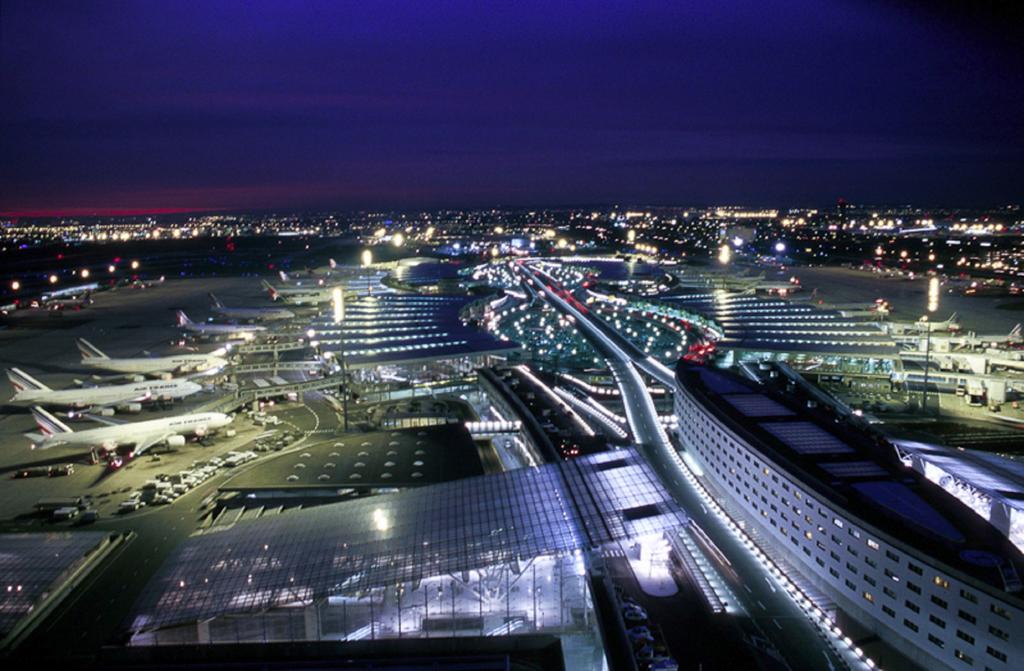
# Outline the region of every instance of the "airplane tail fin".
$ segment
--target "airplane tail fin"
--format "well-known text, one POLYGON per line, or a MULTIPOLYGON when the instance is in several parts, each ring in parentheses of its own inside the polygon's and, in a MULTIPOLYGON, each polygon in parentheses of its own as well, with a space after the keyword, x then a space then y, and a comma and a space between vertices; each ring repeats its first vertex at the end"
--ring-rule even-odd
POLYGON ((29 432, 31 433, 25 433, 24 436, 30 440, 32 444, 33 448, 38 447, 44 447, 48 439, 47 437, 40 433, 29 432))
POLYGON ((336 259, 330 258, 329 261, 329 266, 332 270, 337 268, 337 264, 335 260, 336 259))
POLYGON ((84 338, 79 338, 77 341, 83 360, 88 359, 108 359, 109 357, 96 347, 84 338))
POLYGON ((224 306, 220 300, 211 292, 209 292, 208 295, 212 302, 214 306, 219 308, 223 308, 224 306))
POLYGON ((177 318, 177 323, 179 327, 184 327, 193 324, 192 320, 191 320, 183 310, 179 310, 176 312, 177 318))
POLYGON ((53 415, 44 409, 38 406, 33 406, 31 412, 39 428, 42 435, 46 438, 51 438, 56 435, 73 432, 73 430, 53 415))
POLYGON ((958 324, 959 320, 958 312, 954 312, 946 322, 952 325, 955 324, 958 324))
POLYGON ((262 281, 263 286, 267 289, 271 296, 272 300, 277 300, 279 296, 278 292, 270 283, 265 280, 262 281))
POLYGON ((1024 331, 1022 331, 1022 324, 1018 322, 1011 330, 1009 334, 1010 338, 1018 338, 1024 335, 1024 331))
POLYGON ((279 272, 279 276, 282 282, 289 282, 289 277, 288 275, 285 271, 281 270, 279 272))
POLYGON ((17 368, 13 368, 6 371, 9 380, 17 392, 28 390, 47 391, 51 389, 31 376, 17 368))

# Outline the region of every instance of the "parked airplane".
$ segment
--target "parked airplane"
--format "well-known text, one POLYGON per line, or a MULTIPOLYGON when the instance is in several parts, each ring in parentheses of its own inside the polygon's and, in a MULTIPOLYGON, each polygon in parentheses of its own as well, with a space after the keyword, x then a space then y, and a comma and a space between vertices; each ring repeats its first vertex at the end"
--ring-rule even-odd
POLYGON ((192 321, 182 310, 177 310, 177 323, 179 327, 194 334, 206 336, 226 335, 237 336, 243 336, 267 330, 265 326, 253 325, 223 324, 217 324, 205 322, 197 323, 192 321))
POLYGON ((933 333, 942 332, 956 332, 960 330, 958 315, 955 311, 948 320, 942 321, 929 321, 921 320, 914 322, 887 322, 890 332, 896 335, 908 335, 918 333, 925 331, 933 333))
POLYGON ((101 408, 115 406, 124 407, 130 411, 139 411, 141 402, 152 400, 171 400, 185 397, 203 390, 201 385, 185 379, 151 380, 115 385, 57 390, 52 389, 18 368, 7 369, 7 375, 16 392, 9 402, 16 404, 54 405, 77 408, 101 408))
POLYGON ((331 276, 333 271, 337 269, 337 263, 332 257, 329 261, 329 270, 323 273, 319 273, 313 269, 306 268, 306 278, 298 277, 294 276, 283 270, 278 270, 278 275, 282 283, 287 284, 301 285, 310 283, 308 281, 314 281, 322 286, 326 278, 331 276))
POLYGON ((230 424, 233 418, 227 414, 208 412, 175 416, 130 423, 125 423, 108 418, 94 418, 107 426, 80 430, 74 430, 43 408, 36 406, 31 409, 40 433, 29 433, 25 436, 31 440, 33 449, 47 449, 57 445, 79 446, 99 449, 112 468, 119 468, 125 459, 130 459, 141 454, 152 446, 163 444, 175 447, 183 446, 187 436, 202 437, 230 424))
POLYGON ((221 369, 229 363, 223 357, 213 353, 207 354, 196 353, 178 354, 161 357, 148 357, 114 358, 108 356, 84 338, 79 338, 77 342, 82 356, 82 364, 94 368, 128 374, 151 375, 197 372, 221 369))
POLYGON ((333 293, 333 287, 321 287, 317 286, 303 287, 298 286, 280 287, 275 287, 265 280, 261 282, 270 294, 272 299, 295 305, 316 305, 330 301, 333 293))
POLYGON ((973 332, 952 336, 951 341, 963 346, 976 347, 985 347, 987 346, 996 347, 1008 345, 1019 345, 1024 343, 1024 330, 1022 330, 1022 325, 1018 322, 1007 335, 987 334, 980 334, 973 332))
POLYGON ((230 319, 249 320, 264 320, 268 321, 294 318, 295 314, 286 308, 270 307, 233 307, 225 306, 214 294, 208 293, 213 303, 212 311, 222 317, 230 319))

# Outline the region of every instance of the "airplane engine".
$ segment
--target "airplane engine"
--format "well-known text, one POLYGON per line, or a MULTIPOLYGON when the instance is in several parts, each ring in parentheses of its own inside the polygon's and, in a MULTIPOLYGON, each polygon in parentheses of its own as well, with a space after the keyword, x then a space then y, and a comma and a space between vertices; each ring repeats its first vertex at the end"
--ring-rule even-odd
POLYGON ((140 412, 142 408, 141 403, 133 402, 135 403, 128 403, 125 407, 126 411, 131 413, 140 412))
POLYGON ((160 379, 165 380, 170 380, 173 378, 172 374, 168 373, 163 373, 160 375, 160 379))
POLYGON ((167 439, 167 445, 170 447, 182 447, 186 443, 184 436, 176 435, 178 436, 172 436, 167 439))
POLYGON ((98 414, 101 416, 112 416, 115 414, 115 410, 112 408, 101 408, 98 414))

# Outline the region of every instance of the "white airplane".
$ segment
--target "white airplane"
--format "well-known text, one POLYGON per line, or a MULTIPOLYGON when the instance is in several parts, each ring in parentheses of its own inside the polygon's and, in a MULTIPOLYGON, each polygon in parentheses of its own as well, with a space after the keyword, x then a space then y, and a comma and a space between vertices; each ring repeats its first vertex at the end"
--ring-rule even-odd
POLYGON ((980 334, 973 332, 952 336, 950 341, 963 345, 973 347, 984 347, 986 346, 997 347, 1008 345, 1018 345, 1024 343, 1024 330, 1022 330, 1022 324, 1018 323, 1006 335, 986 334, 980 334))
POLYGON ((177 325, 181 328, 194 334, 206 336, 215 336, 219 335, 240 336, 251 335, 255 332, 261 332, 266 330, 266 326, 252 325, 222 324, 218 324, 203 322, 199 323, 193 322, 183 310, 177 310, 177 325))
POLYGON ((46 449, 59 445, 99 448, 113 468, 119 468, 125 458, 129 459, 156 445, 165 444, 176 448, 184 445, 187 436, 202 437, 230 424, 234 418, 226 414, 210 412, 182 415, 129 423, 125 423, 108 418, 94 418, 107 426, 75 431, 53 415, 36 405, 31 410, 40 432, 25 435, 32 441, 32 449, 46 449))
POLYGON ((77 342, 82 356, 82 365, 125 374, 148 375, 158 375, 207 371, 221 369, 229 362, 217 352, 206 354, 196 353, 178 354, 161 357, 148 357, 114 358, 108 356, 84 338, 79 338, 77 342))
POLYGON ((130 411, 137 411, 141 408, 140 402, 152 400, 171 400, 185 397, 203 390, 201 385, 185 379, 151 380, 116 385, 57 390, 52 389, 18 368, 7 369, 7 375, 16 392, 8 403, 31 405, 52 405, 77 408, 101 408, 113 406, 124 407, 130 411))
POLYGON ((329 270, 322 274, 312 269, 307 269, 305 278, 299 277, 294 277, 284 270, 279 270, 278 275, 282 283, 287 284, 301 285, 313 282, 322 286, 325 277, 330 277, 333 271, 337 269, 337 263, 332 257, 329 261, 329 270))
POLYGON ((955 311, 946 321, 933 321, 919 320, 915 322, 889 322, 889 328, 892 333, 896 335, 912 335, 926 331, 931 333, 952 332, 956 332, 960 330, 958 314, 955 311))
POLYGON ((314 286, 304 287, 300 286, 280 287, 275 287, 265 280, 261 282, 269 292, 272 299, 295 305, 316 305, 328 302, 332 299, 333 287, 321 286, 314 286))
POLYGON ((294 318, 295 314, 286 308, 270 307, 233 307, 225 306, 214 294, 208 293, 213 303, 212 311, 222 317, 230 319, 251 320, 264 320, 268 321, 294 318))

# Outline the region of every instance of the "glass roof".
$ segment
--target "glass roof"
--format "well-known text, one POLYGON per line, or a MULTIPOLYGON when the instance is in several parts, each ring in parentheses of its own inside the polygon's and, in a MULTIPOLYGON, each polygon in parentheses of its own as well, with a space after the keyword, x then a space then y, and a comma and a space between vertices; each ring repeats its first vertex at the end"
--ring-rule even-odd
POLYGON ((189 538, 175 551, 142 593, 129 628, 136 631, 203 619, 233 612, 257 611, 349 592, 544 555, 559 554, 673 527, 685 519, 648 467, 632 450, 619 450, 559 464, 476 477, 403 491, 395 494, 325 505, 235 524, 227 529, 207 532, 189 538), (600 464, 612 458, 622 463, 603 470, 600 464))
POLYGON ((102 531, 67 533, 24 533, 0 535, 0 635, 8 633, 20 619, 29 613, 52 588, 55 582, 98 544, 107 534, 102 531))

